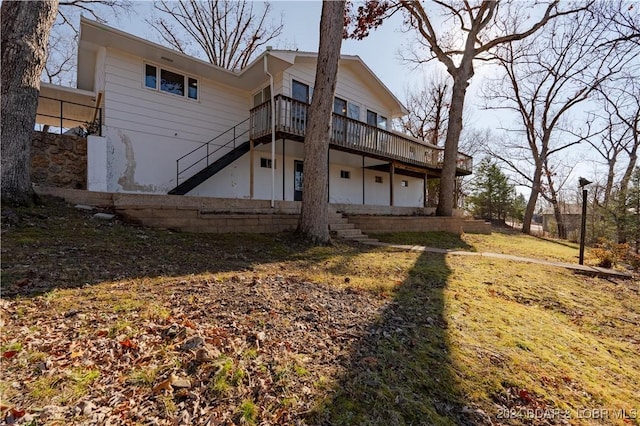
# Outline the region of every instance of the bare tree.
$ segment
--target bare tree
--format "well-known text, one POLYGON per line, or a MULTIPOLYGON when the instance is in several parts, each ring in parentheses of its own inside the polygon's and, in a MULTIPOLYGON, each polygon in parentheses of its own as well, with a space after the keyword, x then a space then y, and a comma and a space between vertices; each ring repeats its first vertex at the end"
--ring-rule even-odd
POLYGON ((76 65, 76 51, 80 29, 78 25, 80 15, 82 14, 100 22, 107 22, 107 19, 113 17, 117 18, 124 13, 129 13, 133 10, 131 0, 64 0, 59 2, 58 14, 49 38, 48 57, 42 79, 55 84, 72 85, 76 77, 74 73, 76 65))
POLYGON ((323 1, 320 27, 320 37, 314 88, 314 95, 310 106, 304 148, 305 177, 303 183, 303 199, 298 231, 314 243, 325 243, 329 241, 328 216, 328 184, 327 167, 332 112, 344 25, 344 17, 345 1, 323 1))
POLYGON ((163 42, 183 53, 203 58, 216 65, 232 70, 238 70, 245 67, 259 49, 281 34, 283 26, 282 20, 278 23, 268 23, 267 19, 271 10, 271 5, 265 1, 263 10, 259 13, 254 10, 254 2, 223 0, 187 0, 171 1, 161 0, 154 2, 155 9, 161 16, 146 20, 157 32, 163 42))
POLYGON ((476 1, 452 2, 434 1, 436 8, 425 8, 421 1, 384 1, 368 0, 367 7, 359 8, 356 16, 350 16, 348 20, 356 29, 349 35, 355 38, 365 38, 370 29, 381 25, 384 17, 389 16, 399 10, 405 10, 407 24, 418 32, 414 61, 420 63, 436 59, 443 64, 453 80, 452 94, 447 131, 444 149, 444 161, 440 184, 441 188, 437 212, 439 216, 451 216, 453 212, 455 193, 456 165, 459 141, 462 128, 462 120, 467 88, 474 73, 474 61, 488 59, 488 54, 503 44, 527 38, 539 31, 544 25, 558 17, 573 13, 586 7, 582 5, 561 10, 558 0, 550 1, 540 11, 538 3, 524 4, 520 2, 476 1), (435 18, 439 15, 444 16, 443 24, 435 18), (449 23, 448 28, 443 31, 442 27, 449 23), (538 20, 529 16, 541 16, 538 20), (541 13, 528 14, 533 10, 541 13))
POLYGON ((607 177, 602 200, 602 207, 612 218, 615 223, 618 242, 622 243, 626 241, 627 193, 632 176, 637 163, 638 151, 640 144, 640 85, 634 73, 612 82, 599 90, 597 97, 599 101, 598 110, 593 121, 602 121, 602 127, 596 140, 592 139, 587 140, 593 148, 606 163, 607 167, 607 177))
POLYGON ((41 78, 49 83, 62 85, 69 84, 76 79, 73 73, 76 66, 76 56, 77 38, 74 33, 58 25, 54 25, 50 34, 48 49, 48 58, 41 78))
POLYGON ((563 139, 560 134, 570 135, 569 115, 576 106, 587 101, 601 84, 622 69, 632 56, 629 51, 621 51, 613 46, 596 47, 606 32, 606 24, 588 11, 560 20, 556 20, 532 41, 506 44, 496 51, 495 57, 504 73, 503 77, 494 82, 485 93, 493 109, 512 111, 519 117, 519 124, 515 130, 523 134, 524 144, 505 148, 500 152, 493 152, 530 184, 531 192, 524 215, 523 232, 529 233, 531 222, 538 197, 543 194, 553 204, 559 227, 562 223, 562 216, 553 189, 550 157, 581 142, 580 138, 563 139), (529 161, 532 170, 526 168, 518 158, 529 161))
POLYGON ((401 129, 416 138, 437 146, 444 144, 444 135, 445 137, 448 118, 448 110, 450 103, 450 84, 448 85, 446 78, 440 77, 435 77, 428 81, 421 87, 406 90, 405 101, 409 114, 399 119, 401 129))
POLYGON ((1 64, 1 125, 2 201, 10 204, 23 205, 31 204, 33 197, 29 168, 31 137, 35 122, 40 85, 40 77, 46 61, 48 36, 56 16, 58 5, 58 0, 48 0, 29 2, 6 0, 1 4, 1 49, 2 53, 1 64))

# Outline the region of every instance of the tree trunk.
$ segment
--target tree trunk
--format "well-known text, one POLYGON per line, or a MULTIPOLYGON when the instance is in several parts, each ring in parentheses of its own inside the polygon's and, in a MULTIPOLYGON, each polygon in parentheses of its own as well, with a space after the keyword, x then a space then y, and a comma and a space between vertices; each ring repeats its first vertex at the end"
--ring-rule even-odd
POLYGON ((439 200, 436 212, 436 216, 452 216, 454 207, 456 184, 455 186, 457 163, 457 158, 459 141, 462 130, 463 122, 462 123, 465 97, 469 79, 473 76, 473 69, 471 60, 469 59, 465 62, 461 63, 454 78, 446 139, 444 149, 444 164, 441 172, 440 185, 439 200))
POLYGON ((35 123, 40 85, 40 77, 46 62, 47 48, 49 33, 57 15, 58 0, 28 1, 4 0, 1 7, 1 48, 2 52, 1 65, 1 129, 2 201, 16 205, 31 204, 33 197, 30 174, 30 152, 31 138, 35 123))
POLYGON ((315 243, 325 243, 329 241, 328 217, 328 155, 333 104, 344 24, 344 16, 345 1, 324 1, 322 8, 322 15, 320 25, 320 39, 313 98, 310 106, 304 145, 304 163, 305 177, 303 183, 303 199, 298 231, 315 243))
POLYGON ((535 169, 534 174, 530 196, 526 206, 523 221, 523 225, 522 232, 526 234, 531 234, 531 223, 535 212, 535 208, 540 191, 541 185, 542 174, 541 167, 537 164, 535 169))
POLYGON ((628 154, 629 156, 629 161, 626 168, 620 183, 620 190, 618 196, 618 205, 616 221, 617 229, 617 241, 621 244, 627 242, 627 226, 626 222, 627 216, 626 211, 628 207, 627 204, 627 197, 629 184, 636 166, 637 160, 637 152, 639 144, 638 144, 636 139, 632 149, 628 154))

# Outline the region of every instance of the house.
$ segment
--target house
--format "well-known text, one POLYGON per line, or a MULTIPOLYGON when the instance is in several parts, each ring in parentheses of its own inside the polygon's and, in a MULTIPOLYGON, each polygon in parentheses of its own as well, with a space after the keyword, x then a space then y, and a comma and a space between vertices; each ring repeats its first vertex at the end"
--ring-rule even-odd
MULTIPOLYGON (((569 239, 575 241, 579 239, 580 230, 582 218, 582 204, 559 202, 559 206, 562 216, 567 234, 569 239)), ((553 235, 557 235, 558 231, 557 222, 554 211, 551 206, 542 211, 542 222, 543 232, 553 235)), ((603 220, 603 218, 598 216, 589 205, 587 209, 586 219, 591 228, 594 222, 603 220)))
MULTIPOLYGON (((159 194, 181 194, 194 196, 241 199, 297 201, 302 200, 303 152, 308 105, 312 97, 317 57, 316 53, 267 49, 240 73, 229 71, 86 18, 82 18, 78 53, 77 90, 42 84, 38 115, 42 123, 63 127, 75 127, 79 123, 96 127, 96 134, 89 136, 87 150, 87 189, 94 191, 159 194)), ((427 181, 440 177, 443 149, 391 130, 391 121, 407 113, 406 108, 358 56, 342 55, 338 73, 329 156, 329 199, 331 203, 392 206, 425 207, 427 181)), ((471 174, 473 158, 459 153, 457 175, 471 174)))

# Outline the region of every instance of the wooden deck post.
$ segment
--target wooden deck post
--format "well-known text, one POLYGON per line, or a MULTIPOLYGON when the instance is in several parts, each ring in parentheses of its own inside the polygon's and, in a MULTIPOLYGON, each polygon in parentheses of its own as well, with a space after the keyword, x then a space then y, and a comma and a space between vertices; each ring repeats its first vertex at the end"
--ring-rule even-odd
POLYGON ((428 174, 426 173, 424 174, 423 185, 423 206, 424 208, 428 207, 428 174))
POLYGON ((254 199, 254 140, 250 138, 250 199, 254 199))
POLYGON ((394 162, 391 162, 390 165, 390 206, 394 206, 394 179, 395 167, 394 162))
POLYGON ((362 204, 365 205, 365 158, 366 157, 362 156, 362 204))

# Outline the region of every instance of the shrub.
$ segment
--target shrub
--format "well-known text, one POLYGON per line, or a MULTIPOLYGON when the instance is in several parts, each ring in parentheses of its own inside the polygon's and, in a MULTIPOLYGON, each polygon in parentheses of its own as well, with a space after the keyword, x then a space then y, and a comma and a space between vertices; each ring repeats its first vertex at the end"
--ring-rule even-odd
POLYGON ((601 238, 598 241, 590 251, 591 256, 595 258, 597 266, 606 268, 610 268, 628 259, 630 254, 628 243, 620 244, 601 238))

